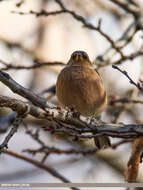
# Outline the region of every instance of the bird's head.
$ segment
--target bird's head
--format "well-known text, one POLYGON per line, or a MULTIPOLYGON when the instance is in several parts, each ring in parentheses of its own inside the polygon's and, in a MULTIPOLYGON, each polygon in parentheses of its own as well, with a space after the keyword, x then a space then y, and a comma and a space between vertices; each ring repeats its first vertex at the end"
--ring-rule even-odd
POLYGON ((74 52, 73 52, 68 63, 68 65, 77 66, 91 66, 91 62, 87 53, 83 51, 76 51, 74 52))

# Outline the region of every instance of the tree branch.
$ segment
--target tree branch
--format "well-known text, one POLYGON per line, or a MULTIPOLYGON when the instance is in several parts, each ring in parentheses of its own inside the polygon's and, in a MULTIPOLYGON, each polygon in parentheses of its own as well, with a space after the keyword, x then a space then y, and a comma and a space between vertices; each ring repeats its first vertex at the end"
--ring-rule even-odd
MULTIPOLYGON (((21 154, 15 152, 11 150, 3 150, 3 153, 11 156, 22 160, 32 164, 33 165, 48 172, 49 173, 53 176, 57 178, 65 183, 71 183, 67 178, 62 175, 57 171, 53 168, 47 165, 47 164, 45 165, 38 161, 25 156, 21 154)), ((79 188, 73 187, 70 188, 74 190, 79 190, 79 188)))
POLYGON ((61 62, 56 61, 54 62, 41 62, 38 60, 34 60, 34 64, 29 66, 21 65, 15 65, 11 63, 8 63, 2 60, 0 60, 0 63, 4 65, 6 67, 0 69, 3 70, 13 70, 11 69, 16 70, 25 70, 36 69, 41 67, 50 66, 55 66, 60 65, 64 66, 65 64, 61 62))
POLYGON ((128 81, 140 90, 143 91, 143 88, 140 83, 135 83, 131 78, 126 71, 121 70, 120 68, 115 65, 112 65, 112 68, 118 70, 120 72, 130 80, 128 81))
POLYGON ((3 83, 15 93, 16 93, 21 96, 27 99, 33 103, 34 105, 38 106, 43 109, 44 109, 48 106, 47 103, 46 99, 43 98, 37 95, 31 91, 29 89, 25 88, 19 84, 14 80, 12 79, 10 75, 3 71, 0 71, 0 81, 3 83))
MULTIPOLYGON (((123 124, 114 124, 99 122, 98 123, 96 119, 95 121, 88 120, 82 116, 78 117, 80 118, 75 118, 74 113, 68 110, 68 111, 61 108, 61 109, 54 107, 56 108, 46 108, 46 111, 40 110, 35 107, 31 105, 30 104, 29 113, 37 119, 43 119, 47 120, 47 126, 43 127, 44 129, 45 130, 60 133, 69 134, 67 135, 83 138, 93 138, 97 136, 103 136, 105 135, 113 137, 122 138, 134 138, 139 136, 143 136, 143 124, 127 124, 129 125, 123 124), (87 133, 91 133, 92 134, 87 134, 87 133)), ((19 100, 14 99, 6 97, 0 96, 0 106, 3 107, 8 107, 14 110, 15 111, 23 110, 27 104, 19 100)))
POLYGON ((117 0, 109 0, 112 2, 123 9, 125 11, 131 14, 136 18, 139 16, 139 9, 138 11, 137 6, 134 5, 133 7, 133 4, 126 2, 128 3, 124 3, 117 0))

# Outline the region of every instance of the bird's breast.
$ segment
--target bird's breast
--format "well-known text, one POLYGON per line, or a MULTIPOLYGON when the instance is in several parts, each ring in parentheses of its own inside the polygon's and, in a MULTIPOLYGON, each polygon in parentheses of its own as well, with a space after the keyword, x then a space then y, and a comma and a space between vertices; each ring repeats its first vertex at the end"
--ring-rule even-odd
POLYGON ((99 75, 94 70, 87 68, 74 66, 68 66, 62 70, 58 77, 56 85, 56 94, 59 101, 62 105, 67 107, 74 108, 83 115, 88 116, 94 115, 99 112, 100 113, 105 108, 107 100, 105 91, 99 75))

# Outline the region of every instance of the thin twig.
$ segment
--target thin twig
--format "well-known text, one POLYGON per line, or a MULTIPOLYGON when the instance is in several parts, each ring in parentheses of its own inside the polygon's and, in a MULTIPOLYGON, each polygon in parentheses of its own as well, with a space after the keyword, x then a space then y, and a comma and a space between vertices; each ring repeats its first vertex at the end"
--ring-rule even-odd
POLYGON ((0 60, 0 63, 4 65, 6 67, 1 68, 1 70, 25 70, 36 69, 41 67, 50 66, 55 66, 60 65, 64 66, 65 64, 61 62, 56 61, 54 62, 41 62, 38 60, 34 60, 34 64, 29 66, 21 65, 15 65, 11 63, 8 63, 2 60, 0 60))
MULTIPOLYGON (((82 16, 78 14, 74 11, 66 9, 64 5, 62 4, 64 6, 61 6, 62 10, 56 11, 47 12, 46 10, 42 10, 39 12, 34 11, 32 10, 26 13, 24 12, 20 12, 12 11, 12 13, 16 13, 22 15, 33 14, 38 17, 41 16, 47 16, 63 14, 64 13, 69 14, 78 21, 82 23, 84 27, 88 28, 88 29, 97 31, 98 32, 111 44, 112 48, 113 48, 122 56, 123 56, 122 52, 110 37, 111 36, 109 36, 101 30, 101 20, 99 20, 98 25, 97 27, 90 23, 86 21, 86 19, 82 16)), ((55 1, 58 2, 58 1, 59 0, 55 1)), ((60 0, 59 2, 61 2, 60 0)))
MULTIPOLYGON (((33 165, 48 172, 49 173, 53 176, 62 181, 65 183, 71 183, 68 179, 59 173, 58 171, 51 167, 46 164, 47 165, 45 165, 38 161, 34 159, 32 159, 23 155, 19 153, 17 153, 11 150, 3 150, 2 152, 5 154, 9 155, 13 157, 17 158, 32 164, 33 165)), ((73 187, 70 188, 74 190, 79 190, 79 188, 73 187)))
POLYGON ((118 67, 116 65, 112 65, 112 69, 113 68, 119 71, 128 78, 130 83, 137 87, 139 90, 143 91, 143 88, 140 83, 135 83, 131 78, 126 71, 122 70, 118 67))
POLYGON ((5 138, 1 145, 0 146, 0 154, 4 148, 8 148, 8 143, 9 141, 12 137, 17 131, 19 127, 21 122, 22 122, 23 118, 27 116, 25 115, 27 115, 29 111, 29 107, 27 105, 27 109, 21 114, 18 114, 15 119, 13 123, 13 126, 8 134, 5 138))
POLYGON ((123 9, 125 11, 131 14, 136 18, 139 16, 139 9, 138 11, 136 5, 133 9, 133 3, 132 5, 129 3, 125 3, 118 0, 109 0, 112 2, 123 9))

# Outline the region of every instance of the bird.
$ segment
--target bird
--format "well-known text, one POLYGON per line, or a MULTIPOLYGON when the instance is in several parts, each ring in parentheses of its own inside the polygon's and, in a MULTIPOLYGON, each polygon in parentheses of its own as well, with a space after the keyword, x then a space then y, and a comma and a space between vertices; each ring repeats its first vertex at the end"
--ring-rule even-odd
MULTIPOLYGON (((82 115, 86 117, 99 118, 99 117, 106 107, 107 105, 107 94, 105 89, 101 78, 99 74, 93 67, 93 65, 89 58, 88 54, 83 51, 79 50, 73 52, 66 66, 62 69, 57 78, 56 87, 56 94, 58 101, 63 108, 68 108, 73 109, 82 115)), ((110 146, 110 142, 108 137, 107 136, 103 136, 101 137, 96 137, 94 138, 95 144, 98 149, 106 148, 106 147, 110 146)))

